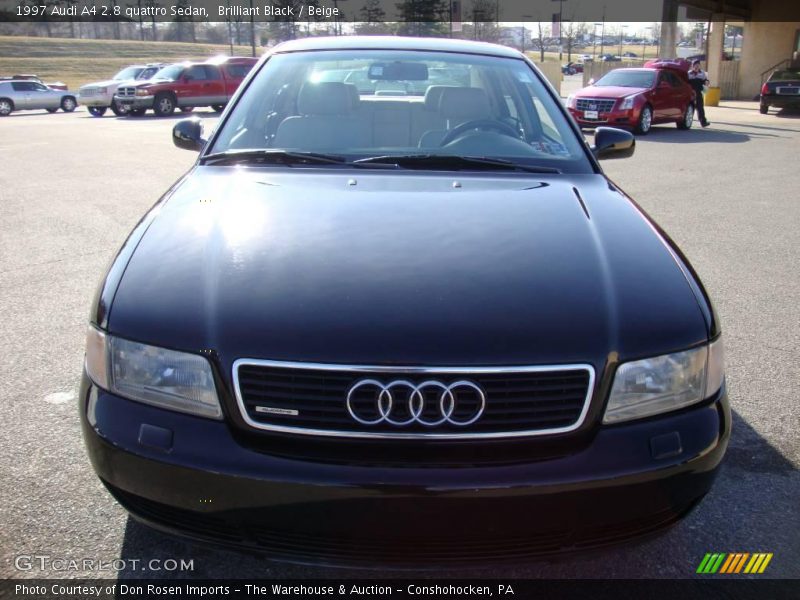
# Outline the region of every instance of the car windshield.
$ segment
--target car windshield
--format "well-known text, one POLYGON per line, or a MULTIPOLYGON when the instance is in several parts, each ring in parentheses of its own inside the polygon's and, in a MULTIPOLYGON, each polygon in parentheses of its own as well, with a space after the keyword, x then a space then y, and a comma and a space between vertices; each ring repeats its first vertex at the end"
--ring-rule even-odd
POLYGON ((396 50, 333 50, 274 54, 268 59, 221 127, 208 154, 258 150, 285 151, 333 155, 345 161, 403 156, 479 157, 502 160, 529 167, 543 167, 572 172, 593 172, 581 140, 570 126, 563 111, 534 70, 522 59, 444 52, 396 50))
POLYGON ((113 80, 124 80, 135 79, 139 74, 143 70, 142 67, 128 67, 118 72, 113 78, 113 80))
POLYGON ((140 72, 137 76, 136 79, 140 80, 144 80, 152 78, 160 69, 160 67, 147 67, 140 72))
POLYGON ((777 71, 770 76, 770 80, 774 81, 776 80, 780 80, 784 81, 789 80, 800 80, 800 70, 783 70, 781 71, 777 71))
POLYGON ((180 75, 184 69, 183 65, 176 64, 174 65, 170 65, 159 70, 153 77, 153 79, 176 80, 180 75))
POLYGON ((597 87, 624 87, 647 88, 652 87, 655 81, 655 72, 651 71, 633 71, 620 69, 616 69, 606 74, 593 85, 597 87))

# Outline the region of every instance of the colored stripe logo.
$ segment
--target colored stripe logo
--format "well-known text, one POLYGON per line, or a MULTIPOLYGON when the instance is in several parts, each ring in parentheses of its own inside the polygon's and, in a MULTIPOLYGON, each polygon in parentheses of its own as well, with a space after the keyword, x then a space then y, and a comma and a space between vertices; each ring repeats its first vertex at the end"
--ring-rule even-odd
POLYGON ((699 574, 737 574, 741 573, 750 574, 759 574, 763 573, 773 557, 773 553, 706 553, 696 571, 699 574))

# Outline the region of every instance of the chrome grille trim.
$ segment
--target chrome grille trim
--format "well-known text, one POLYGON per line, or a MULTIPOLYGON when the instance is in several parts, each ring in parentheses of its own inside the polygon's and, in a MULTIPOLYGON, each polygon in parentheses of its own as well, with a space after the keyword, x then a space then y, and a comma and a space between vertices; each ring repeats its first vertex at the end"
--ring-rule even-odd
POLYGON ((591 404, 595 385, 595 368, 587 363, 556 365, 518 366, 497 367, 493 366, 459 367, 436 367, 420 366, 354 365, 265 360, 244 358, 235 360, 232 369, 235 396, 240 415, 249 426, 260 430, 282 433, 330 437, 370 439, 506 439, 567 433, 578 429, 584 422, 591 404), (554 428, 505 432, 461 433, 392 433, 327 429, 317 429, 261 423, 253 420, 248 413, 240 390, 239 373, 239 366, 257 366, 306 370, 352 372, 356 373, 411 374, 499 374, 571 371, 588 371, 589 379, 582 409, 576 421, 568 426, 554 428))
POLYGON ((576 108, 581 111, 590 110, 590 105, 596 105, 598 113, 606 113, 611 111, 615 104, 616 100, 612 99, 578 98, 576 101, 576 108))

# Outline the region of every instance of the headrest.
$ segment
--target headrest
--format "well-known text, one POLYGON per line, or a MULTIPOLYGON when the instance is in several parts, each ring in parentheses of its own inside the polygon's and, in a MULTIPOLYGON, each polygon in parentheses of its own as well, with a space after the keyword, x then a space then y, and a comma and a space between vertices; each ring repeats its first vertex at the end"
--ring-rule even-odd
POLYGON ((351 88, 356 87, 339 82, 305 82, 299 91, 297 102, 298 112, 302 115, 337 115, 348 114, 354 107, 354 97, 351 88))
POLYGON ((445 89, 450 88, 455 86, 432 85, 427 88, 424 98, 424 104, 425 110, 433 111, 434 112, 438 111, 442 93, 445 89))
POLYGON ((357 86, 354 84, 350 84, 344 83, 345 86, 350 96, 351 100, 351 110, 354 110, 358 108, 360 104, 360 93, 357 86))
POLYGON ((482 88, 462 87, 446 87, 442 92, 439 104, 439 114, 447 119, 468 120, 487 118, 491 116, 490 104, 486 93, 482 88))

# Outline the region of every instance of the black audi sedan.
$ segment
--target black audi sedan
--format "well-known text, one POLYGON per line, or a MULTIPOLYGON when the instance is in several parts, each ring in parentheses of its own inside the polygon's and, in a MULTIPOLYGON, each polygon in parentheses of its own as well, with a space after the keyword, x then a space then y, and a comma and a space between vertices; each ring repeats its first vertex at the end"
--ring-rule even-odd
POLYGON ((266 55, 245 80, 207 141, 197 118, 175 124, 173 142, 199 152, 197 163, 149 211, 126 240, 101 283, 92 309, 79 403, 85 441, 95 471, 114 498, 136 518, 157 529, 250 550, 279 560, 344 565, 450 565, 523 560, 597 548, 654 534, 681 520, 709 491, 729 440, 731 420, 725 389, 720 325, 704 287, 682 252, 639 206, 604 175, 597 159, 628 157, 635 149, 631 133, 599 127, 590 147, 539 70, 517 50, 483 43, 434 39, 336 37, 287 42, 266 55), (457 73, 444 85, 429 83, 432 73, 457 73))

